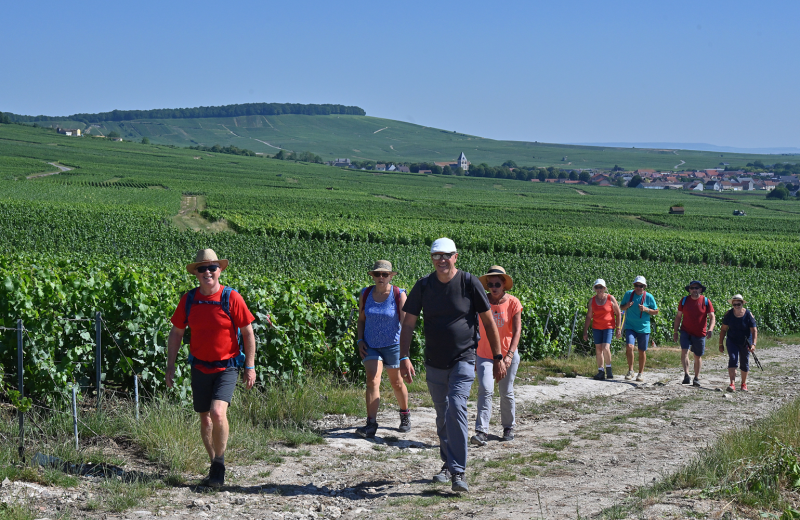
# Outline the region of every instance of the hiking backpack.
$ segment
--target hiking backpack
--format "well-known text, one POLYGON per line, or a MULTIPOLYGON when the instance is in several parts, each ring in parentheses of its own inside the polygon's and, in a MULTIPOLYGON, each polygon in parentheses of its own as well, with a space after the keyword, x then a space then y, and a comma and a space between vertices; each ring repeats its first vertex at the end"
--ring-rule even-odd
MULTIPOLYGON (((395 285, 392 285, 395 304, 396 306, 396 311, 399 321, 400 311, 400 296, 401 292, 400 288, 395 285)), ((375 287, 375 285, 372 285, 365 288, 362 292, 360 300, 362 310, 366 310, 366 300, 369 295, 375 287)))
MULTIPOLYGON (((235 326, 230 310, 230 294, 236 290, 226 285, 223 290, 220 301, 199 300, 195 300, 197 288, 194 288, 188 291, 185 303, 185 320, 184 324, 188 326, 188 321, 191 308, 193 304, 203 304, 220 305, 222 310, 231 320, 231 324, 235 326)), ((209 362, 195 358, 190 351, 187 361, 193 368, 198 363, 207 368, 227 368, 234 367, 241 368, 245 362, 245 355, 243 349, 243 342, 241 330, 237 328, 237 340, 239 347, 239 354, 226 360, 209 362)))

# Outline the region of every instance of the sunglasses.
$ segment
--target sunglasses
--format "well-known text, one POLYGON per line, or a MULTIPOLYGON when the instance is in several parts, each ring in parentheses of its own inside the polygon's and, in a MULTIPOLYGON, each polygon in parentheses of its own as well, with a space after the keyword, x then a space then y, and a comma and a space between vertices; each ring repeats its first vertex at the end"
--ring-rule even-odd
POLYGON ((605 287, 600 285, 596 285, 598 286, 594 286, 594 288, 595 290, 600 289, 605 289, 605 287))
POLYGON ((742 305, 742 303, 735 303, 731 305, 734 307, 741 307, 742 305))
POLYGON ((391 276, 390 275, 390 273, 386 272, 373 272, 372 275, 374 277, 379 277, 383 278, 391 276))
POLYGON ((221 267, 218 265, 208 265, 206 266, 200 266, 196 268, 196 272, 201 273, 205 273, 206 271, 215 272, 221 267))
POLYGON ((491 289, 492 288, 499 288, 503 286, 503 283, 498 282, 496 283, 487 282, 487 287, 491 289))
POLYGON ((439 253, 435 254, 432 254, 431 256, 433 260, 437 261, 443 258, 447 260, 448 260, 457 253, 445 253, 437 254, 439 253))
POLYGON ((643 288, 647 286, 640 284, 639 284, 634 284, 634 287, 637 288, 643 288))
POLYGON ((692 287, 688 288, 691 290, 701 290, 701 287, 692 286, 692 287))

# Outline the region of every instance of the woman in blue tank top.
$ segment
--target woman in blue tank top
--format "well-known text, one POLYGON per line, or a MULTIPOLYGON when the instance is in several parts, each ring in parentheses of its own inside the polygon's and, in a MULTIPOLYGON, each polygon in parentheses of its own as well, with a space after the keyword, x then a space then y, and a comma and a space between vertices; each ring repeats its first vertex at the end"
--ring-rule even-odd
POLYGON ((400 328, 404 314, 402 308, 406 300, 405 290, 397 288, 390 283, 395 274, 389 261, 379 259, 368 273, 373 277, 374 285, 363 289, 359 298, 358 339, 358 350, 364 364, 366 373, 366 391, 367 421, 365 426, 357 428, 356 433, 365 438, 373 438, 378 428, 377 417, 380 401, 380 386, 382 370, 385 366, 400 409, 400 432, 410 432, 410 414, 408 408, 408 393, 399 371, 400 362, 399 349, 400 328))

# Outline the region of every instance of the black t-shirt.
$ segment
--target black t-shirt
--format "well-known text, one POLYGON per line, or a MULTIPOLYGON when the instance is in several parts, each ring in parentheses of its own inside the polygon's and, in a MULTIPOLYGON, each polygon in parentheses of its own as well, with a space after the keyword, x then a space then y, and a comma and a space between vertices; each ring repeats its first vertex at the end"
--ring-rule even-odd
POLYGON ((441 283, 434 272, 417 281, 408 296, 403 311, 418 316, 424 311, 425 363, 435 368, 449 369, 459 361, 473 361, 478 342, 478 314, 491 309, 487 296, 478 278, 459 270, 449 283, 441 283))
POLYGON ((757 325, 754 317, 750 311, 746 309, 743 317, 736 317, 733 310, 729 310, 723 317, 722 324, 728 326, 727 339, 731 344, 739 347, 745 345, 745 339, 752 341, 752 337, 750 329, 751 327, 755 328, 757 325))

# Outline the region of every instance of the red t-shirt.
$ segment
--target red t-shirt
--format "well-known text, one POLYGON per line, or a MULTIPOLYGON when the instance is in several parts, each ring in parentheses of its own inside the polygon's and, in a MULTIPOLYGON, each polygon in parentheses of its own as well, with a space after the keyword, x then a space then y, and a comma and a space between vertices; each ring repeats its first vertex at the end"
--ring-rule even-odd
MULTIPOLYGON (((504 357, 508 353, 513 335, 513 317, 522 311, 522 307, 520 301, 515 297, 511 295, 506 295, 506 302, 499 304, 492 304, 491 307, 492 314, 499 333, 501 344, 501 351, 504 357)), ((477 352, 478 356, 488 359, 492 359, 493 355, 483 323, 479 318, 480 336, 477 352)))
POLYGON ((681 300, 678 307, 678 311, 683 313, 681 329, 695 337, 705 336, 707 332, 707 318, 708 314, 715 312, 713 305, 707 298, 702 295, 695 301, 692 297, 688 296, 681 300), (708 305, 706 307, 706 301, 708 301, 708 305))
MULTIPOLYGON (((230 295, 230 308, 231 318, 223 311, 221 305, 205 304, 197 304, 198 300, 207 301, 220 301, 224 285, 215 294, 208 296, 202 295, 198 289, 195 294, 195 300, 192 305, 187 326, 192 330, 190 342, 190 352, 195 358, 209 362, 226 360, 239 355, 239 347, 237 337, 237 329, 245 327, 255 320, 240 294, 233 290, 230 295)), ((172 324, 179 329, 187 328, 186 320, 185 305, 187 294, 184 293, 171 319, 172 324)), ((208 368, 198 364, 195 368, 205 373, 223 372, 224 368, 208 368)))

